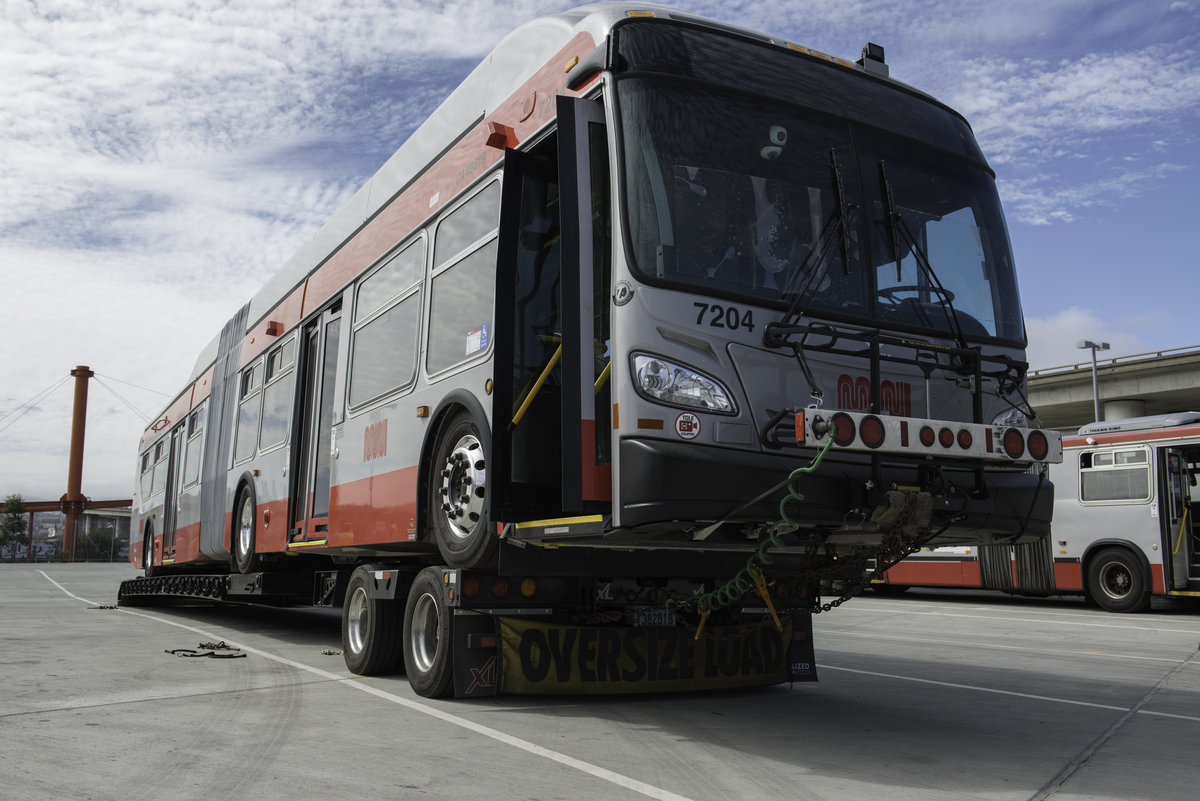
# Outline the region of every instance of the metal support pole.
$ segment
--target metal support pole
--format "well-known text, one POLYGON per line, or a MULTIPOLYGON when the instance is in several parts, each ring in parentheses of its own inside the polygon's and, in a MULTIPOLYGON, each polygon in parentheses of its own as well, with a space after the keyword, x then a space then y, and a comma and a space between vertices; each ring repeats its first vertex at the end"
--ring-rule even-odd
POLYGON ((1092 362, 1094 406, 1094 422, 1100 422, 1100 410, 1098 388, 1098 371, 1095 346, 1091 350, 1092 362))
POLYGON ((34 522, 34 511, 28 511, 29 521, 27 535, 27 562, 34 562, 33 554, 34 544, 33 545, 34 522))
POLYGON ((63 562, 73 562, 75 554, 76 534, 77 525, 86 500, 81 491, 87 405, 88 381, 94 374, 87 366, 78 366, 69 374, 75 378, 75 384, 67 492, 61 499, 66 518, 63 536, 63 548, 61 558, 63 562))

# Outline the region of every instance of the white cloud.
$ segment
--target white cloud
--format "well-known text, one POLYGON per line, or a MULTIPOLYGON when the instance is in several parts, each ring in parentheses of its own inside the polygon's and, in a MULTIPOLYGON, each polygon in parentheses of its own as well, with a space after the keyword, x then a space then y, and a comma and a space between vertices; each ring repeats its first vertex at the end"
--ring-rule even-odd
POLYGON ((1018 62, 987 56, 964 64, 960 84, 947 100, 970 119, 978 137, 993 163, 1036 164, 1086 145, 1089 137, 1184 118, 1200 107, 1200 63, 1192 51, 1178 51, 1166 45, 1156 45, 1134 52, 1107 54, 1095 53, 1053 64, 1029 60, 1018 62))
POLYGON ((1150 185, 1159 181, 1167 175, 1189 169, 1183 165, 1164 163, 1148 169, 1127 172, 1108 178, 1081 184, 1065 184, 1051 175, 1040 175, 1031 178, 1001 179, 999 185, 1009 216, 1032 225, 1046 225, 1056 222, 1073 222, 1081 209, 1089 209, 1099 206, 1114 206, 1117 201, 1137 196, 1150 185))
MULTIPOLYGON (((1044 318, 1026 317, 1026 324, 1028 339, 1027 358, 1032 369, 1038 369, 1090 361, 1090 351, 1076 348, 1076 341, 1085 340, 1108 342, 1111 347, 1105 356, 1112 357, 1147 352, 1151 348, 1135 334, 1120 330, 1091 311, 1073 307, 1044 318)), ((1137 327, 1139 320, 1120 320, 1119 326, 1137 327)))

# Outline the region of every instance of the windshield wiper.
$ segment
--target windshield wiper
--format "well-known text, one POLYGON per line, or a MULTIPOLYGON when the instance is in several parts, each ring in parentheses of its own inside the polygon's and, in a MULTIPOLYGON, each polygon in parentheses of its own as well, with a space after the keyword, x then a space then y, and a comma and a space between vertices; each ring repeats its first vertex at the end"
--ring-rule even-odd
POLYGON ((897 210, 892 187, 886 168, 885 162, 881 159, 880 166, 886 203, 886 215, 890 226, 894 256, 897 268, 897 282, 902 281, 902 275, 900 234, 904 233, 907 244, 919 267, 933 283, 932 289, 939 295, 941 305, 954 332, 957 343, 964 351, 969 349, 965 336, 952 301, 953 296, 942 285, 926 255, 902 216, 897 210))

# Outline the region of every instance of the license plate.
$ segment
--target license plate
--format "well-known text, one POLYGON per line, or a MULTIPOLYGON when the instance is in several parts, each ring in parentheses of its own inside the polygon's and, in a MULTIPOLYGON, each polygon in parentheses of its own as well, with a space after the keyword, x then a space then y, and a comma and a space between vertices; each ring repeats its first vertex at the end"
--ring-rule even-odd
POLYGON ((677 623, 675 614, 669 610, 663 609, 636 609, 634 612, 634 625, 640 627, 674 627, 677 623))

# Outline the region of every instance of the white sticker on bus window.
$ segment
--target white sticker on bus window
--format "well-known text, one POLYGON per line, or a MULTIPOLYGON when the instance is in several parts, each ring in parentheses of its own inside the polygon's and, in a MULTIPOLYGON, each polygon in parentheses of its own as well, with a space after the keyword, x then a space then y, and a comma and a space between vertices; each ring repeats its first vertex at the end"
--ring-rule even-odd
POLYGON ((471 355, 481 350, 486 349, 488 342, 488 323, 485 322, 480 325, 469 332, 466 338, 466 355, 471 355))

